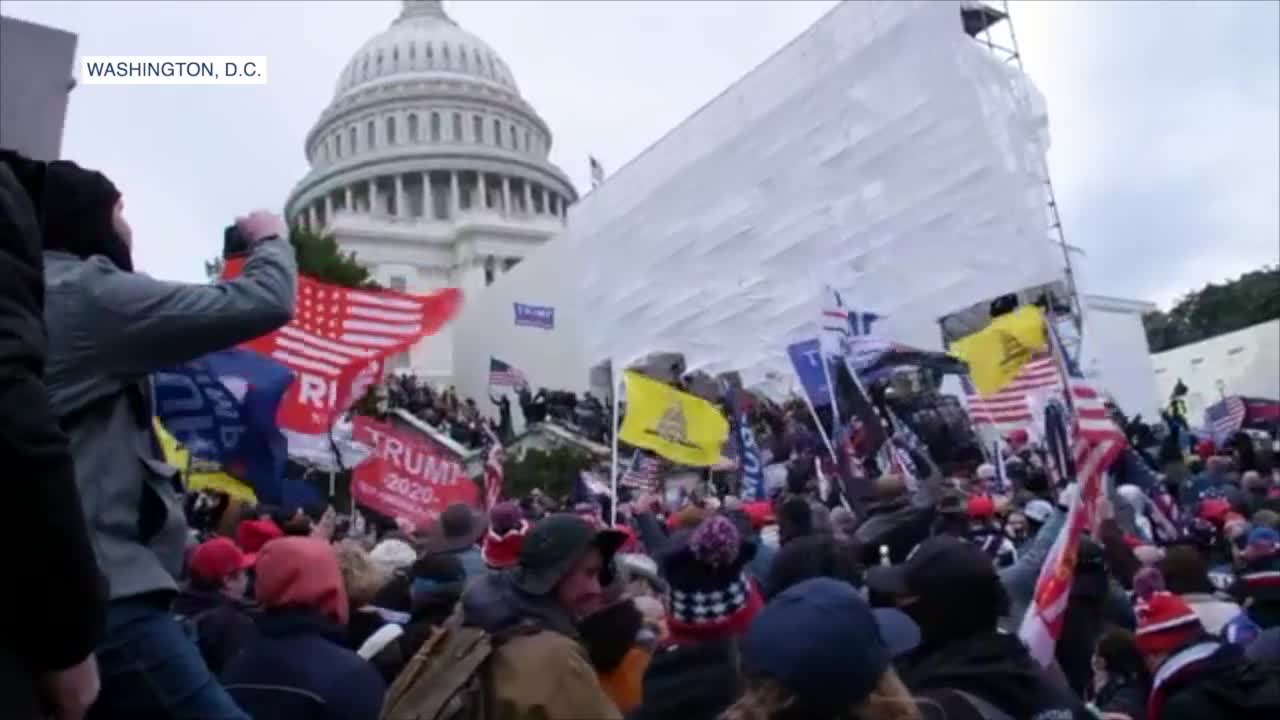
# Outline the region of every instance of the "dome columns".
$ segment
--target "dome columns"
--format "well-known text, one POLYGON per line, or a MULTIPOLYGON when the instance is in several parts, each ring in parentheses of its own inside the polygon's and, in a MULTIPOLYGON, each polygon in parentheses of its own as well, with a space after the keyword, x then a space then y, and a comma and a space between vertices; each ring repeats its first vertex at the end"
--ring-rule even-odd
POLYGON ((434 170, 381 174, 322 191, 294 209, 294 221, 315 230, 331 225, 336 212, 359 213, 405 220, 430 221, 449 221, 479 213, 495 214, 504 218, 554 217, 564 222, 569 202, 561 193, 521 176, 501 173, 465 169, 446 171, 434 170))

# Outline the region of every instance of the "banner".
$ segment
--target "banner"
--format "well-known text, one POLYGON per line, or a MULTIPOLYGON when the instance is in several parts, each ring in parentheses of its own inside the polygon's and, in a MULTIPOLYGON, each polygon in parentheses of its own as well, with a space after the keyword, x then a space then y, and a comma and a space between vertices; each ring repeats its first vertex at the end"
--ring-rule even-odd
POLYGON ((730 426, 718 409, 708 401, 632 371, 624 372, 627 408, 618 438, 635 447, 648 449, 674 462, 693 467, 713 466, 721 460, 721 450, 728 436, 730 426))
POLYGON ((153 427, 166 463, 177 468, 182 472, 186 488, 193 491, 206 490, 223 492, 230 497, 255 505, 259 500, 250 487, 233 477, 222 472, 207 469, 205 462, 198 465, 191 460, 189 452, 167 431, 158 418, 153 418, 153 427))
POLYGON ((287 443, 276 424, 276 415, 282 398, 295 377, 287 367, 249 350, 232 349, 213 353, 181 366, 153 374, 155 412, 168 431, 196 457, 217 461, 228 474, 250 483, 261 502, 278 504, 285 498, 283 485, 287 458, 287 443))
MULTIPOLYGON (((281 400, 277 420, 288 439, 290 455, 312 457, 332 455, 328 434, 336 415, 361 398, 381 377, 384 359, 407 350, 422 338, 434 334, 455 316, 462 304, 462 293, 456 289, 446 289, 420 297, 392 291, 344 288, 299 275, 295 316, 286 326, 241 345, 275 361, 293 371, 296 377, 281 400)), ((237 277, 252 259, 227 258, 222 277, 223 281, 237 277)))
POLYGON ((550 330, 554 328, 554 307, 533 305, 516 302, 514 306, 514 325, 550 330))
POLYGON ((978 392, 985 396, 999 391, 1012 382, 1024 365, 1047 346, 1044 317, 1039 307, 1027 304, 1006 315, 998 316, 984 329, 955 341, 951 346, 951 352, 967 363, 972 381, 978 392))
POLYGON ((819 341, 815 338, 789 345, 787 351, 802 388, 815 408, 822 407, 830 404, 830 391, 821 363, 819 341))
POLYGON ((479 495, 476 485, 466 473, 457 457, 447 450, 421 435, 358 415, 354 422, 354 439, 373 449, 371 457, 353 470, 351 491, 354 501, 393 518, 408 520, 420 528, 429 526, 451 504, 462 503, 478 507, 479 495))

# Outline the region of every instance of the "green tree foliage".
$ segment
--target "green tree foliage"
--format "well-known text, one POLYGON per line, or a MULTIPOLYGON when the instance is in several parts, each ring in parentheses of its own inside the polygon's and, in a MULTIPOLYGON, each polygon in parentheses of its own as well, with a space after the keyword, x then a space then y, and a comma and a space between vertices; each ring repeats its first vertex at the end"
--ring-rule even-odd
POLYGON ((590 455, 573 447, 561 447, 546 451, 529 449, 520 460, 508 458, 504 465, 504 496, 510 498, 524 497, 536 488, 549 497, 558 499, 569 495, 573 492, 575 481, 581 471, 588 469, 595 464, 590 455))
POLYGON ((1223 284, 1210 284, 1181 298, 1169 311, 1149 313, 1142 318, 1151 352, 1159 352, 1274 319, 1280 318, 1280 267, 1266 266, 1223 284))
MULTIPOLYGON (((300 226, 294 226, 290 231, 290 241, 294 248, 300 274, 328 283, 344 287, 375 289, 379 287, 364 266, 358 262, 354 253, 343 252, 332 235, 315 232, 300 226)), ((211 279, 218 277, 223 269, 223 258, 216 258, 205 262, 206 275, 211 279)))

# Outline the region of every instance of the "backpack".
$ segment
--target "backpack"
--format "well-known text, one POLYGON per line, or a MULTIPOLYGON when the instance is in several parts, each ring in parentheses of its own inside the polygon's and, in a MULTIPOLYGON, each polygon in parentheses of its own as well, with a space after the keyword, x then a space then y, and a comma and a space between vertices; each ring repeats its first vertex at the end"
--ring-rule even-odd
POLYGON ((494 709, 496 699, 489 669, 489 661, 497 648, 508 638, 538 631, 537 625, 526 623, 498 634, 491 634, 479 628, 463 626, 460 617, 455 615, 433 633, 423 644, 396 678, 386 693, 380 720, 493 720, 496 716, 494 709))

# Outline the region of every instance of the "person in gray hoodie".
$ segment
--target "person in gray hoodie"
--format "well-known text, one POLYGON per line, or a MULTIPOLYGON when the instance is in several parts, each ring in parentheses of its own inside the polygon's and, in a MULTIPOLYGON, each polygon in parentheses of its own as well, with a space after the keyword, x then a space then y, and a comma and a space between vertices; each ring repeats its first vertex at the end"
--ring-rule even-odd
POLYGON ((38 209, 44 240, 45 318, 49 339, 46 379, 52 408, 70 439, 77 484, 96 559, 110 586, 105 633, 96 650, 103 690, 89 717, 237 719, 246 718, 218 683, 170 613, 182 567, 187 531, 176 469, 164 463, 153 429, 154 402, 149 373, 236 345, 275 330, 290 321, 294 308, 296 265, 284 223, 277 217, 261 210, 235 222, 251 251, 239 278, 211 284, 166 283, 132 271, 131 231, 123 216, 121 194, 106 176, 66 161, 50 163, 38 209))

